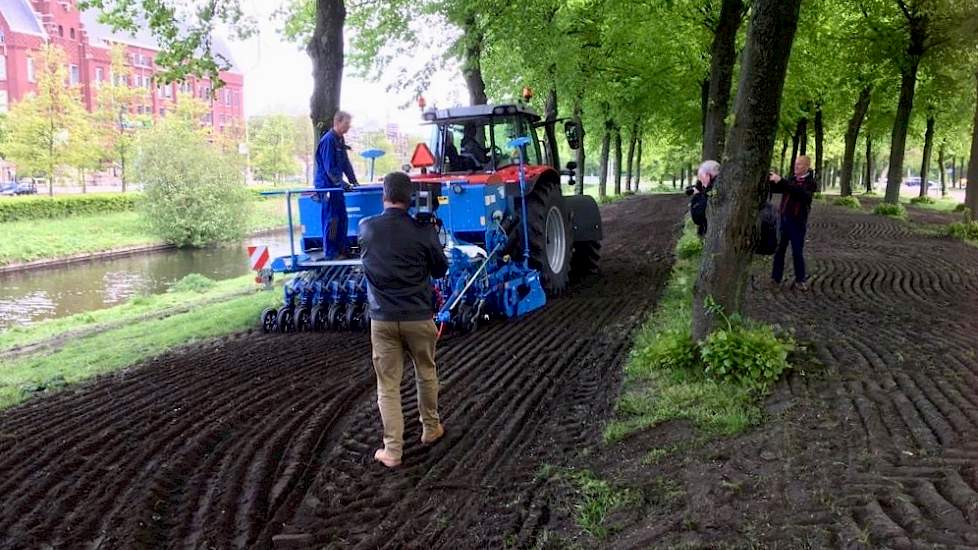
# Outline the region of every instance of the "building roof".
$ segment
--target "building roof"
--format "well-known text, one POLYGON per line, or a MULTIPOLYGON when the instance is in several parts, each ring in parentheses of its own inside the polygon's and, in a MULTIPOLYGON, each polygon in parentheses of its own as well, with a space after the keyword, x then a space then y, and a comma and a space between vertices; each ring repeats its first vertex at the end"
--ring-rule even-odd
POLYGON ((28 0, 0 0, 0 14, 6 21, 11 31, 13 32, 38 36, 47 39, 47 34, 28 0))
MULTIPOLYGON (((110 25, 102 23, 98 20, 98 13, 93 10, 88 10, 81 13, 81 19, 92 46, 107 47, 113 43, 119 43, 158 51, 161 49, 158 43, 147 26, 141 25, 135 33, 124 30, 115 31, 110 25)), ((223 61, 229 65, 229 72, 241 73, 234 60, 227 43, 222 37, 216 34, 212 34, 212 41, 211 48, 215 58, 219 63, 223 61)), ((8 0, 0 0, 1 5, 8 0)))

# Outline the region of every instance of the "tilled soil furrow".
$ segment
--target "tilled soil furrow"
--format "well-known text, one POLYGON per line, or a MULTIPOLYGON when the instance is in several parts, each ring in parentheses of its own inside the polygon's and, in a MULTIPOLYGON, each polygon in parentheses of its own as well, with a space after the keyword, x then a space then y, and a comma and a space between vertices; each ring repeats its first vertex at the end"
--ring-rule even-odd
POLYGON ((633 330, 647 315, 668 275, 684 197, 638 197, 603 207, 606 222, 601 275, 578 282, 566 295, 525 319, 490 324, 469 337, 448 336, 440 345, 441 406, 448 430, 445 440, 429 448, 420 447, 413 373, 409 369, 402 388, 406 418, 404 468, 390 473, 374 463, 371 456, 381 439, 367 337, 338 334, 262 335, 253 332, 183 349, 75 389, 35 400, 1 413, 0 470, 15 473, 1 481, 5 503, 0 513, 0 529, 9 534, 0 548, 43 545, 120 547, 271 547, 274 534, 312 532, 322 543, 390 545, 394 539, 414 547, 440 547, 488 533, 499 544, 509 535, 527 543, 548 523, 546 505, 535 498, 542 484, 533 476, 545 459, 571 453, 599 437, 601 420, 609 414, 633 330), (505 526, 492 522, 505 502, 521 502, 520 510, 504 516, 505 526))

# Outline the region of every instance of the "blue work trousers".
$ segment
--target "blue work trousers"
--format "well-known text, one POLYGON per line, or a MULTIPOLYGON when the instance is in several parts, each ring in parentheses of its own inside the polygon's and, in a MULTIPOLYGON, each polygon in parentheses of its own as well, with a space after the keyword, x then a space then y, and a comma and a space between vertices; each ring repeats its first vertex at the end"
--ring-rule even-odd
POLYGON ((322 208, 321 220, 323 235, 323 251, 326 259, 334 258, 340 254, 346 252, 346 239, 348 228, 348 218, 345 201, 345 195, 340 189, 339 192, 325 193, 321 194, 322 208))
POLYGON ((773 261, 772 279, 779 283, 783 280, 786 251, 790 244, 792 252, 795 281, 801 283, 806 281, 806 270, 803 252, 807 226, 807 220, 788 216, 781 216, 778 246, 773 261))

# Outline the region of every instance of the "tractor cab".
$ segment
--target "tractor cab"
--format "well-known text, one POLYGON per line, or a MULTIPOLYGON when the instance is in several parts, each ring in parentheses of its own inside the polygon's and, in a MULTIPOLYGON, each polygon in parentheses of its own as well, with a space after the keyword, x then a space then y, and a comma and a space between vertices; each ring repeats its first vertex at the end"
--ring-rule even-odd
POLYGON ((437 110, 432 108, 423 113, 424 120, 432 124, 432 130, 427 145, 433 153, 435 163, 430 170, 442 174, 479 173, 492 173, 508 167, 518 166, 520 159, 520 151, 507 146, 516 138, 527 137, 530 143, 525 147, 525 163, 530 166, 548 165, 557 168, 552 146, 539 138, 546 123, 541 121, 541 117, 529 108, 521 104, 504 105, 480 105, 437 110))

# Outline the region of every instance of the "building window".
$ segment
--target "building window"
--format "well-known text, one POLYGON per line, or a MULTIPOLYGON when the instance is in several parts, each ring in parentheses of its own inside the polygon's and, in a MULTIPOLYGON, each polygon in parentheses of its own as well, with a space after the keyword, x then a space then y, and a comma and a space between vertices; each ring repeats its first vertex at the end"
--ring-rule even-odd
POLYGON ((166 110, 165 108, 161 108, 160 111, 160 115, 161 117, 166 115, 166 110))
POLYGON ((7 80, 7 70, 6 55, 0 55, 0 80, 7 80))
POLYGON ((3 31, 0 31, 0 44, 5 44, 5 35, 3 31))
POLYGON ((95 81, 99 82, 103 81, 103 70, 101 67, 97 67, 96 70, 96 76, 95 81))
POLYGON ((79 66, 73 64, 69 66, 69 76, 71 85, 75 85, 79 84, 80 80, 80 73, 79 66))
POLYGON ((4 113, 8 112, 9 107, 8 100, 8 92, 5 90, 0 90, 0 113, 4 113))
POLYGON ((63 28, 60 24, 58 27, 58 33, 60 37, 64 37, 63 28))
POLYGON ((75 30, 74 28, 70 28, 70 37, 71 39, 75 39, 75 30))
POLYGON ((35 82, 35 69, 34 62, 33 58, 29 57, 27 59, 27 78, 29 82, 35 82))
POLYGON ((163 88, 164 93, 164 97, 168 98, 172 98, 173 92, 172 94, 173 89, 171 84, 165 84, 163 88))

